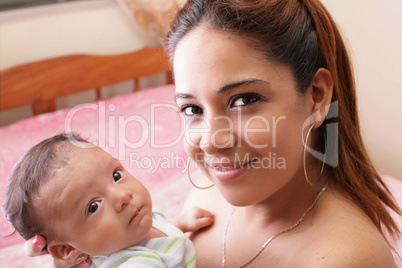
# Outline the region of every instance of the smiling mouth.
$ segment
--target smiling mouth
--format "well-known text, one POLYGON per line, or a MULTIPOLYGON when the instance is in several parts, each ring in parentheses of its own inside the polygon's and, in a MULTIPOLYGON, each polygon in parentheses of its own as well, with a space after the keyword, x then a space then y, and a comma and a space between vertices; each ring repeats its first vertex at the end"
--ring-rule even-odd
POLYGON ((134 215, 132 217, 129 222, 130 225, 131 223, 138 215, 142 208, 141 206, 139 209, 135 211, 134 215))
POLYGON ((257 160, 256 158, 244 163, 215 163, 211 165, 211 163, 209 166, 214 169, 220 171, 227 171, 234 170, 248 166, 257 160))
POLYGON ((220 165, 215 164, 210 166, 212 169, 214 173, 216 178, 221 181, 229 181, 236 178, 242 174, 247 170, 251 168, 251 165, 259 159, 256 158, 252 160, 244 163, 232 163, 234 162, 227 164, 228 163, 223 163, 220 165))

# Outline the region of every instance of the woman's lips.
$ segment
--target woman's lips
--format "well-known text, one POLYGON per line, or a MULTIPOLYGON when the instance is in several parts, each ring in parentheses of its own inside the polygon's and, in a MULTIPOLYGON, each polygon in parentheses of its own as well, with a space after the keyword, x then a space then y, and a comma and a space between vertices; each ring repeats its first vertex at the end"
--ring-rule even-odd
POLYGON ((228 163, 220 164, 215 163, 211 165, 210 166, 214 172, 218 180, 225 181, 233 179, 237 177, 247 170, 250 166, 255 160, 255 159, 252 160, 244 164, 239 164, 241 163, 235 164, 231 163, 233 164, 228 163))

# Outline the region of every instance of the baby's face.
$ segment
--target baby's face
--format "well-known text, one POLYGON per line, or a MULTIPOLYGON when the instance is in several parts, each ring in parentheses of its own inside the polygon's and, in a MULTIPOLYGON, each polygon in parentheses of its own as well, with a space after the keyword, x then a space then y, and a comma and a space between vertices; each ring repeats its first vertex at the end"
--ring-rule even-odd
POLYGON ((103 255, 135 245, 145 240, 152 226, 152 202, 149 194, 145 187, 128 172, 123 167, 120 162, 98 147, 88 148, 82 148, 74 147, 68 165, 55 171, 54 178, 40 188, 39 194, 45 202, 41 202, 43 209, 41 215, 48 225, 49 223, 59 239, 81 251, 90 255, 103 255))

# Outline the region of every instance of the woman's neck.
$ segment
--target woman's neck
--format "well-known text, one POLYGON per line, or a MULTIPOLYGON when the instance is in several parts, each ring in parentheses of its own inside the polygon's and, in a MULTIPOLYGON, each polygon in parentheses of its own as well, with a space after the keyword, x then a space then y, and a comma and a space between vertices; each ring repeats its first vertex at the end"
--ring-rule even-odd
POLYGON ((313 186, 309 185, 307 182, 300 179, 295 179, 286 185, 275 194, 267 199, 257 204, 237 209, 236 213, 242 213, 242 219, 247 219, 248 225, 257 228, 266 228, 266 226, 270 226, 274 229, 283 229, 284 226, 289 226, 296 222, 306 210, 314 201, 317 195, 324 187, 329 177, 325 174, 324 174, 317 184, 313 186))

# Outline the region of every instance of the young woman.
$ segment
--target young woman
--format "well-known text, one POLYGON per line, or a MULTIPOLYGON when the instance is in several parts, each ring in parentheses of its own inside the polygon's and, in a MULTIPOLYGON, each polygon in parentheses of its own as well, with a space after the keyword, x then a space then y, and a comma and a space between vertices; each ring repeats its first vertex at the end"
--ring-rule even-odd
MULTIPOLYGON (((188 154, 198 165, 211 187, 206 184, 191 192, 186 206, 197 206, 207 209, 215 215, 214 223, 209 229, 193 233, 190 237, 196 246, 198 267, 396 267, 391 246, 384 237, 384 232, 397 236, 401 233, 387 210, 400 211, 369 159, 361 137, 356 104, 355 84, 350 60, 339 32, 329 13, 318 0, 231 0, 189 0, 176 17, 166 41, 166 50, 171 59, 177 91, 175 99, 186 120, 185 148, 188 154)), ((36 247, 26 243, 33 256, 44 246, 42 242, 36 247)))

